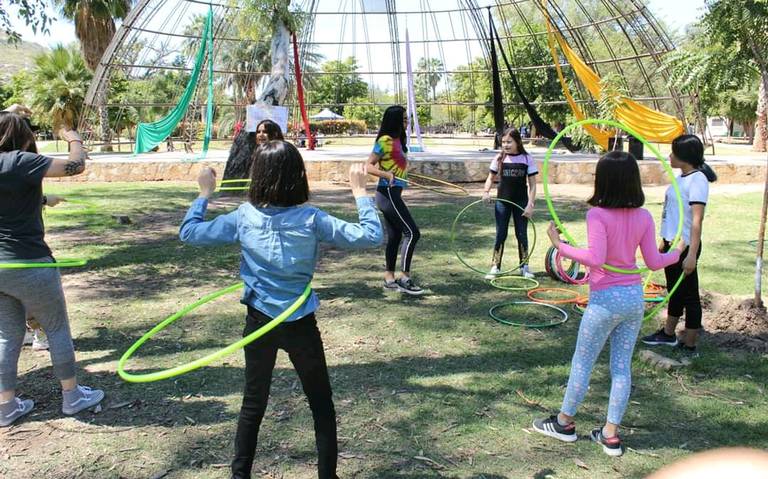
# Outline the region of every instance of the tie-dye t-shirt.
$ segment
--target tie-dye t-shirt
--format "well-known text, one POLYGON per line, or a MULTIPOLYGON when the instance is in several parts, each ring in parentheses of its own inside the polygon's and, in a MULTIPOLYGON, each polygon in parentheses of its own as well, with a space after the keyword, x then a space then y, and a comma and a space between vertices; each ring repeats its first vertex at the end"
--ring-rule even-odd
MULTIPOLYGON (((394 185, 405 188, 408 182, 397 179, 398 178, 407 179, 407 158, 399 139, 394 139, 387 135, 383 135, 377 141, 372 152, 380 157, 379 169, 383 171, 391 171, 396 177, 394 185)), ((379 182, 379 186, 387 186, 389 181, 383 178, 379 182)))

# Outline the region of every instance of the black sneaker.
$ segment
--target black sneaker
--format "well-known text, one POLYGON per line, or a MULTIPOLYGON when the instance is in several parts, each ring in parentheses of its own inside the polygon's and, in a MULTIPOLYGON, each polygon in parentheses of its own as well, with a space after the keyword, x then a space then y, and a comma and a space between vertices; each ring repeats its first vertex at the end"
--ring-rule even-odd
POLYGON ((384 282, 383 289, 386 291, 399 291, 399 287, 397 283, 397 281, 389 281, 385 280, 384 282))
POLYGON ((533 425, 534 430, 540 433, 565 442, 575 442, 578 438, 576 433, 575 424, 573 422, 565 426, 560 425, 557 419, 557 415, 553 415, 545 419, 538 419, 534 420, 533 425))
POLYGON ((623 443, 618 435, 608 438, 602 434, 602 428, 595 428, 590 435, 591 440, 602 446, 604 452, 609 456, 616 457, 623 455, 624 451, 623 443))
POLYGON ((666 345, 672 347, 674 347, 678 345, 677 337, 673 335, 669 335, 665 333, 664 328, 662 328, 652 334, 642 338, 642 342, 647 345, 666 345))
POLYGON ((699 354, 696 346, 686 346, 683 342, 679 342, 675 348, 680 352, 683 357, 691 359, 698 358, 699 354))
POLYGON ((406 278, 402 277, 398 279, 397 278, 396 283, 400 291, 407 294, 417 296, 424 294, 425 291, 421 288, 415 285, 415 284, 411 278, 406 278))

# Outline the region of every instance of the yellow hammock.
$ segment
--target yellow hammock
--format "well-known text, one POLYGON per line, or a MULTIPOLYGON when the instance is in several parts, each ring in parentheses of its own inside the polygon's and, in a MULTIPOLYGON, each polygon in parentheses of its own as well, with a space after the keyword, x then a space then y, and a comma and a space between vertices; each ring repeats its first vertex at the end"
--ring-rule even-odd
MULTIPOLYGON (((670 143, 677 137, 685 133, 683 122, 672 116, 647 107, 629 98, 624 98, 622 105, 616 109, 616 117, 622 123, 630 127, 651 142, 670 143)), ((577 120, 584 120, 586 116, 571 94, 562 72, 555 45, 556 40, 577 77, 585 86, 595 100, 599 100, 601 95, 600 78, 591 68, 585 64, 567 44, 560 34, 554 31, 549 18, 545 11, 547 26, 549 47, 564 94, 577 120)), ((593 125, 585 125, 584 128, 603 149, 608 149, 608 139, 613 135, 593 125)))

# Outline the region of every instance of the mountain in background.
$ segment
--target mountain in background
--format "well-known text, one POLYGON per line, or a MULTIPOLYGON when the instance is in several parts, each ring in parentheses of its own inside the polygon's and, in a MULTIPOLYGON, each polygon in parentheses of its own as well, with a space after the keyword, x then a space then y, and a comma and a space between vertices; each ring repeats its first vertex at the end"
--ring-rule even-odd
POLYGON ((49 50, 48 49, 36 43, 21 41, 15 44, 8 43, 6 34, 0 33, 0 81, 8 81, 12 75, 18 71, 25 69, 32 69, 34 66, 34 57, 49 50))

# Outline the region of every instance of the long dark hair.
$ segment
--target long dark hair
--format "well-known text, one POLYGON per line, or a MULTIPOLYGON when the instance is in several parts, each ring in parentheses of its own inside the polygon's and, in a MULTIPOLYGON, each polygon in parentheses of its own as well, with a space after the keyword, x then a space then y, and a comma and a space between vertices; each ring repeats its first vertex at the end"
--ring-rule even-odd
POLYGON ((384 112, 380 128, 377 135, 376 140, 385 135, 395 138, 399 138, 403 152, 407 152, 407 141, 405 129, 403 125, 406 113, 406 109, 399 105, 394 105, 387 108, 384 112))
MULTIPOLYGON (((508 127, 503 133, 501 137, 502 142, 505 137, 510 137, 516 142, 517 146, 517 155, 528 155, 528 152, 525 150, 519 130, 513 127, 508 127)), ((498 156, 497 161, 498 163, 497 170, 501 172, 501 165, 503 158, 505 154, 502 149, 502 153, 498 156)))
POLYGON ((713 169, 705 163, 704 152, 704 146, 698 136, 686 134, 675 138, 672 143, 672 152, 677 159, 689 164, 703 173, 709 182, 713 182, 717 181, 717 176, 713 169))
POLYGON ((288 207, 302 204, 309 200, 309 189, 306 171, 302 156, 293 144, 280 140, 272 140, 256 148, 253 154, 253 162, 250 173, 251 185, 248 194, 249 202, 256 207, 275 206, 288 207))
POLYGON ((632 154, 621 151, 611 151, 602 156, 597 163, 596 169, 593 195, 586 201, 592 206, 606 208, 638 208, 643 206, 645 200, 637 161, 632 154))
POLYGON ((7 152, 21 150, 33 153, 38 153, 34 134, 29 125, 29 121, 25 118, 15 113, 7 112, 0 112, 0 152, 7 152))

